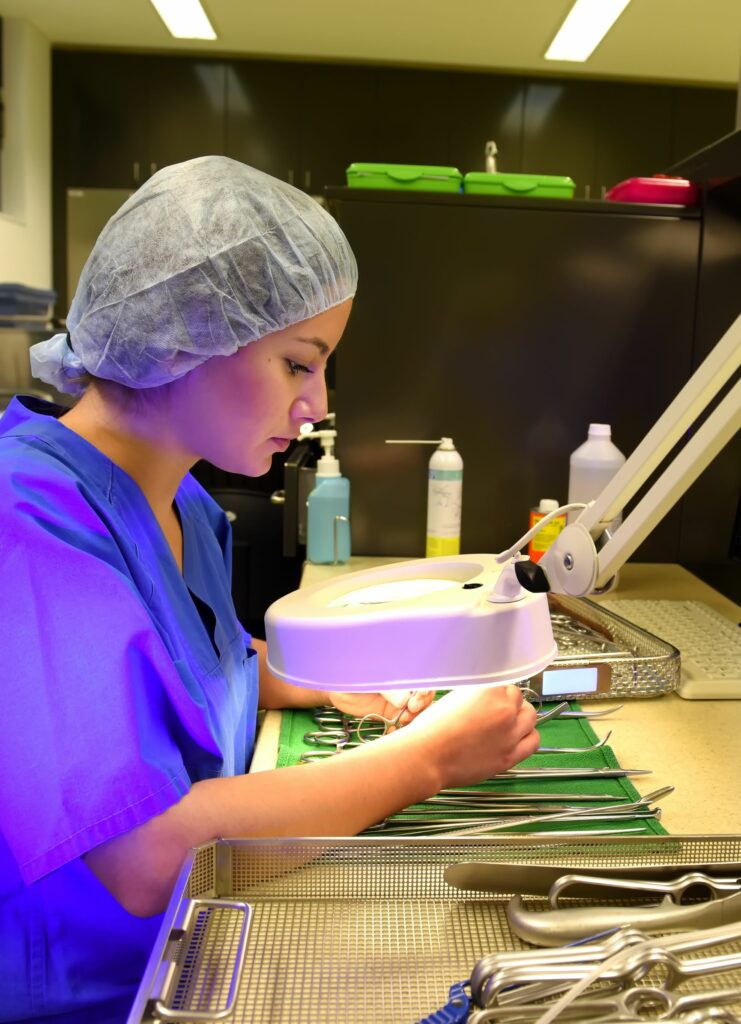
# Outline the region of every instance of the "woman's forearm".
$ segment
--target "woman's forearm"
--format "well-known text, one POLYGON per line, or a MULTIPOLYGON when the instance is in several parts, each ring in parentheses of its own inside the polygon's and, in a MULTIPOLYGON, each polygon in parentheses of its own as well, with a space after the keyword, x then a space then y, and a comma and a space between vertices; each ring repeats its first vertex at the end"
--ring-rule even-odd
POLYGON ((423 740, 402 730, 386 739, 320 762, 246 775, 200 781, 175 805, 137 828, 88 852, 85 862, 129 912, 143 917, 163 911, 189 849, 220 837, 353 835, 390 814, 435 793, 440 787, 439 771, 425 754, 423 740))
POLYGON ((295 686, 279 679, 270 672, 267 666, 267 645, 265 641, 253 639, 252 644, 258 655, 259 675, 259 706, 264 709, 310 708, 320 706, 330 702, 326 691, 308 689, 295 686))
POLYGON ((539 747, 535 713, 516 687, 451 692, 421 712, 409 725, 380 739, 319 762, 241 776, 198 781, 179 802, 142 825, 90 851, 84 860, 127 910, 140 916, 163 910, 188 850, 219 837, 301 836, 348 836, 444 788, 472 784, 505 770, 532 754, 539 747))

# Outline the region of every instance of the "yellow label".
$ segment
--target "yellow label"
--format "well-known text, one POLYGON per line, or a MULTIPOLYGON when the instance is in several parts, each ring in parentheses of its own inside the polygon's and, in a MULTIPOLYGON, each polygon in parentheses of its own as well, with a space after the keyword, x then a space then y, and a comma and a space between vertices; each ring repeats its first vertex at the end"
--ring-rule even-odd
POLYGON ((460 539, 458 536, 452 537, 437 537, 428 535, 426 541, 426 557, 437 557, 447 555, 456 555, 460 553, 460 539))
MULTIPOLYGON (((531 548, 531 554, 534 553, 542 554, 547 550, 559 534, 566 524, 566 516, 558 516, 542 528, 539 533, 535 535, 530 542, 531 548)), ((535 524, 544 515, 538 514, 532 516, 531 526, 535 524)))

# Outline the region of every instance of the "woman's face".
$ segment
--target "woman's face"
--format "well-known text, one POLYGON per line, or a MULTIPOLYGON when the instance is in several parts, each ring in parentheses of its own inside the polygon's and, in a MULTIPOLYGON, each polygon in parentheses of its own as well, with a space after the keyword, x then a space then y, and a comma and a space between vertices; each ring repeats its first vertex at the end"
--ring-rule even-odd
POLYGON ((349 318, 352 303, 351 299, 332 309, 248 344, 232 356, 211 358, 182 378, 177 408, 169 410, 179 421, 175 426, 183 446, 196 458, 203 458, 225 471, 257 477, 268 472, 274 453, 285 451, 304 423, 321 420, 328 413, 325 374, 327 361, 339 342, 349 318))

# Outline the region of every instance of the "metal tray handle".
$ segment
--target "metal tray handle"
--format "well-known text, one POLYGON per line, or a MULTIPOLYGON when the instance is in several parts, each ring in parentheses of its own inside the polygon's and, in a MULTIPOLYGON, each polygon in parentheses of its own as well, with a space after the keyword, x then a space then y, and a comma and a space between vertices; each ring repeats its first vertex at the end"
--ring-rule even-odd
POLYGON ((152 1011, 153 1016, 167 1021, 210 1022, 226 1019, 234 1012, 246 952, 247 938, 251 921, 251 907, 246 903, 219 899, 193 899, 189 902, 182 929, 187 930, 195 912, 203 908, 232 909, 239 911, 243 914, 243 918, 226 1005, 223 1009, 202 1011, 184 1008, 174 1009, 167 1005, 166 1000, 176 973, 177 964, 173 961, 168 964, 163 978, 161 994, 155 999, 152 1011))

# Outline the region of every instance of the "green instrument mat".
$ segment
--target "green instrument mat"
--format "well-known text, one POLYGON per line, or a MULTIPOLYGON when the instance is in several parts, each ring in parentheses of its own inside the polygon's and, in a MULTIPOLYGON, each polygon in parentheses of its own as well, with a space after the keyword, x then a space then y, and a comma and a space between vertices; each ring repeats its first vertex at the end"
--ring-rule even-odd
MULTIPOLYGON (((531 780, 511 781, 491 780, 470 788, 489 793, 518 793, 525 797, 529 793, 555 793, 567 798, 569 793, 590 793, 617 796, 629 802, 641 798, 629 777, 615 779, 531 780)), ((304 734, 319 730, 309 709, 282 712, 277 767, 284 767, 298 764, 303 753, 318 748, 303 740, 304 734)), ((518 767, 607 768, 627 767, 633 769, 651 768, 650 764, 635 764, 620 766, 611 748, 607 744, 596 750, 579 753, 557 754, 536 754, 522 762, 518 767)), ((552 747, 587 747, 600 740, 587 718, 573 719, 552 719, 539 727, 542 745, 552 747)), ((581 830, 591 830, 641 826, 646 834, 666 834, 666 829, 655 819, 626 819, 621 822, 557 821, 512 827, 511 832, 581 830)), ((597 720, 602 736, 611 729, 609 717, 597 720)), ((455 809, 451 816, 464 817, 465 813, 455 809)), ((579 709, 579 704, 570 704, 572 709, 579 709)), ((404 818, 402 812, 393 819, 404 818)), ((599 805, 607 810, 610 804, 599 805)), ((544 705, 544 711, 554 705, 544 705)), ((548 813, 546 803, 542 813, 548 813)), ((419 834, 424 834, 423 824, 419 834)), ((633 836, 641 833, 626 833, 633 836)))

